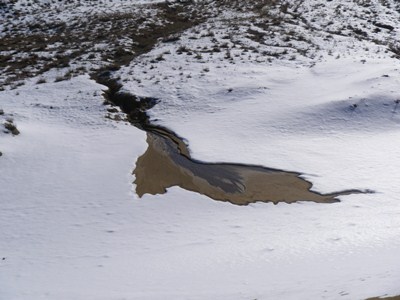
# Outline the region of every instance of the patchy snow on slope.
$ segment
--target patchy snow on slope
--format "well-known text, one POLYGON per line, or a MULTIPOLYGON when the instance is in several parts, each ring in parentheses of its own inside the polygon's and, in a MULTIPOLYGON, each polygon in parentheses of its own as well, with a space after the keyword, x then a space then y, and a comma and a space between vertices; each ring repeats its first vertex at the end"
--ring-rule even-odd
POLYGON ((157 6, 158 1, 122 1, 118 0, 110 1, 33 1, 19 0, 0 4, 0 90, 9 85, 13 88, 23 83, 24 78, 32 78, 57 68, 66 70, 65 78, 94 72, 100 68, 111 64, 115 58, 132 55, 136 52, 134 47, 138 45, 137 37, 141 32, 164 24, 165 20, 157 15, 162 11, 161 5, 157 6))

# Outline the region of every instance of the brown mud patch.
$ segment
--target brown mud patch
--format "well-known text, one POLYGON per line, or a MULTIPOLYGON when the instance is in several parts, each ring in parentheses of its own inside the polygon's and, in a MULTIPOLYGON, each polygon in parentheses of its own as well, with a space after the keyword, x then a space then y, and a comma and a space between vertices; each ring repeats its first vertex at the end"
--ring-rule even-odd
POLYGON ((253 202, 293 203, 299 201, 310 201, 320 203, 331 203, 338 202, 338 196, 364 192, 357 190, 350 190, 328 194, 322 194, 312 191, 312 183, 300 177, 299 173, 267 168, 259 166, 223 163, 205 163, 192 159, 186 145, 181 139, 171 132, 158 127, 152 127, 147 129, 147 136, 148 150, 137 160, 134 172, 136 179, 136 191, 140 198, 145 194, 164 194, 170 186, 178 186, 184 189, 205 195, 215 200, 225 201, 238 205, 246 205, 253 202))
POLYGON ((400 300, 400 296, 385 297, 383 296, 381 297, 376 297, 365 299, 368 300, 400 300))

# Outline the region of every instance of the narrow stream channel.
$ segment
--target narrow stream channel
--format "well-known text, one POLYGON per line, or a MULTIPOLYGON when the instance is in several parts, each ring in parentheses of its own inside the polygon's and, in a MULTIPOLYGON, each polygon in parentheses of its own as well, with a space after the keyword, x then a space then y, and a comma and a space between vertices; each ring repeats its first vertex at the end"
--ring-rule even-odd
POLYGON ((312 191, 312 183, 302 178, 300 173, 268 168, 261 166, 232 163, 208 163, 196 160, 192 158, 187 146, 180 137, 173 132, 163 127, 152 125, 146 112, 158 102, 152 98, 139 98, 133 95, 120 92, 120 86, 107 85, 110 89, 106 92, 105 96, 108 101, 120 107, 128 116, 128 120, 135 126, 147 132, 147 139, 148 147, 145 153, 138 158, 134 172, 135 177, 136 191, 140 198, 145 194, 161 194, 166 193, 168 187, 178 186, 184 189, 205 195, 215 200, 225 201, 238 205, 245 205, 259 201, 277 203, 281 202, 292 203, 299 201, 311 201, 321 203, 332 203, 340 201, 336 197, 357 193, 369 193, 371 191, 349 190, 325 194, 312 191))

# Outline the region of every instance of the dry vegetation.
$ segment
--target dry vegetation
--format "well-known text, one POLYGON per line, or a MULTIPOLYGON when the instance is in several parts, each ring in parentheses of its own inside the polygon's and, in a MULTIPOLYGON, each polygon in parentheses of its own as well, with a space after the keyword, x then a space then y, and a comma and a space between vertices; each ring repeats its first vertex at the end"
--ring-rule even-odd
MULTIPOLYGON (((68 68, 69 74, 64 75, 65 79, 77 74, 86 73, 92 73, 101 68, 116 69, 119 65, 128 63, 134 57, 150 50, 160 37, 166 41, 172 41, 174 35, 202 21, 206 16, 200 8, 194 9, 193 5, 166 5, 165 3, 139 6, 127 11, 117 11, 94 13, 87 15, 71 15, 68 22, 58 19, 51 18, 52 2, 47 5, 48 13, 36 14, 34 18, 30 18, 32 11, 19 9, 15 6, 16 0, 0 5, 0 10, 4 15, 5 22, 0 37, 0 70, 0 86, 9 85, 25 78, 38 75, 55 68, 68 68)), ((67 1, 70 5, 71 12, 80 7, 80 1, 67 1)), ((36 11, 43 8, 39 6, 32 10, 36 11)), ((36 1, 27 1, 32 5, 36 1)), ((61 76, 56 80, 62 80, 61 76)))
MULTIPOLYGON (((393 7, 393 1, 383 0, 379 2, 387 19, 382 20, 382 12, 374 9, 372 0, 356 0, 334 6, 334 13, 338 20, 346 20, 338 22, 323 14, 325 6, 316 2, 311 7, 298 0, 269 0, 173 1, 144 5, 128 5, 126 1, 110 0, 83 1, 79 0, 52 0, 47 2, 35 0, 0 1, 1 22, 0 43, 0 89, 18 86, 26 78, 40 75, 50 70, 61 69, 63 73, 55 76, 53 80, 60 81, 82 73, 89 73, 98 78, 105 70, 114 71, 134 58, 151 50, 157 42, 172 43, 179 41, 181 33, 202 23, 207 24, 208 32, 197 32, 193 29, 192 39, 209 38, 213 44, 202 49, 191 49, 183 44, 177 51, 178 54, 192 55, 201 62, 205 53, 224 53, 224 60, 233 61, 235 56, 247 55, 248 59, 261 60, 281 59, 294 60, 303 57, 314 59, 322 50, 332 55, 335 49, 335 40, 350 38, 383 47, 375 51, 387 51, 396 56, 400 55, 398 38, 393 33, 396 29, 392 23, 386 21, 392 12, 399 12, 399 7, 393 7), (222 40, 214 37, 218 28, 223 29, 226 33, 222 40), (215 18, 220 21, 218 25, 214 22, 215 18), (242 54, 236 53, 239 48, 242 54)), ((165 60, 164 56, 160 55, 153 62, 165 60)), ((41 79, 37 83, 43 83, 46 79, 41 79)))

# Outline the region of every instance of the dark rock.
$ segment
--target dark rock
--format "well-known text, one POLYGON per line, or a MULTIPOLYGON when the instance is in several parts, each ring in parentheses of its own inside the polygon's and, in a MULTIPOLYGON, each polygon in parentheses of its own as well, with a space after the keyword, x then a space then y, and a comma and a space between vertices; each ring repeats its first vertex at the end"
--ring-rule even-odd
POLYGON ((386 29, 390 31, 393 31, 394 29, 394 27, 390 25, 377 22, 376 22, 372 24, 376 25, 374 26, 381 28, 386 29))
POLYGON ((108 108, 107 111, 111 113, 118 113, 118 109, 114 107, 110 108, 108 108))
POLYGON ((14 135, 19 135, 20 133, 20 132, 15 125, 11 122, 6 122, 5 124, 4 122, 4 127, 10 132, 14 135))

